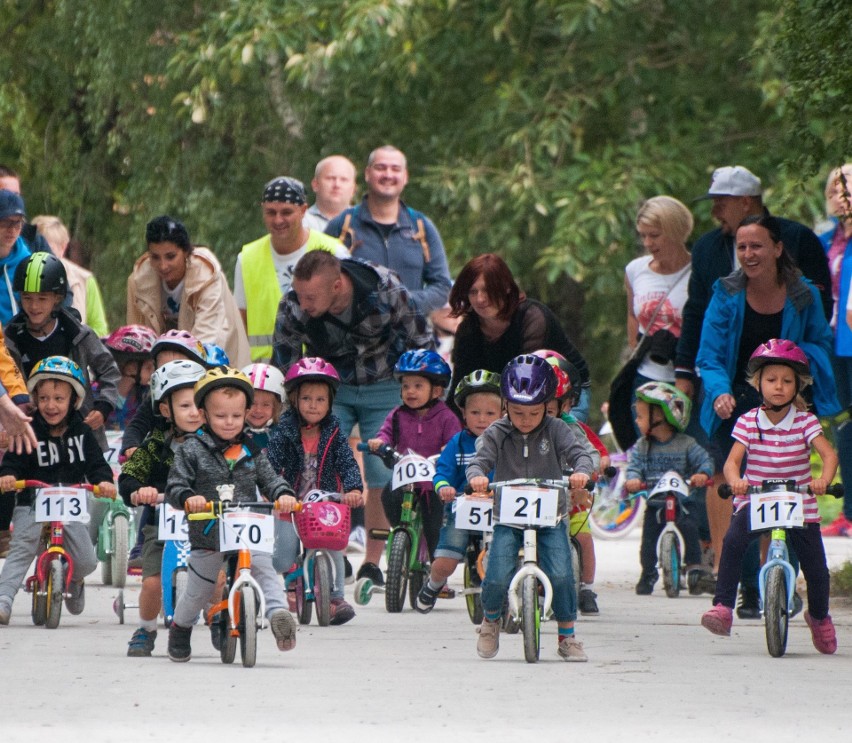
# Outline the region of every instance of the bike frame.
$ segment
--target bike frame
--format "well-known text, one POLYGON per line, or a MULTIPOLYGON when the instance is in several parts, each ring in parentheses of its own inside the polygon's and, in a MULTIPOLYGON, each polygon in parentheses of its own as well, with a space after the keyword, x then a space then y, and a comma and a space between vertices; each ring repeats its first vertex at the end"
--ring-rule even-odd
MULTIPOLYGON (((552 586, 547 576, 537 563, 537 528, 523 528, 523 548, 524 558, 522 566, 516 571, 509 585, 508 592, 509 607, 514 619, 519 621, 521 616, 521 604, 520 591, 524 578, 530 575, 534 576, 542 586, 544 591, 544 603, 541 613, 544 622, 550 614, 553 596, 552 586)), ((556 528, 563 528, 559 524, 556 528)))
MULTIPOLYGON (((656 554, 660 556, 661 544, 664 537, 667 533, 673 533, 677 539, 682 563, 686 548, 685 541, 682 534, 676 524, 676 520, 681 510, 681 504, 676 494, 672 493, 668 493, 665 498, 663 510, 664 514, 664 527, 659 536, 656 545, 656 554)), ((646 507, 651 507, 652 503, 651 501, 646 507)))
POLYGON ((64 560, 66 566, 63 596, 67 596, 69 587, 74 575, 74 560, 64 547, 64 533, 63 522, 51 521, 44 525, 42 539, 49 538, 48 546, 38 555, 35 573, 27 579, 25 591, 34 592, 41 596, 46 596, 46 581, 50 563, 55 559, 64 560))
POLYGON ((412 546, 409 558, 409 571, 422 571, 429 562, 428 549, 422 531, 422 519, 420 511, 420 498, 413 489, 407 489, 403 495, 400 523, 390 529, 386 545, 385 554, 386 562, 389 561, 393 542, 392 536, 399 530, 404 530, 408 532, 412 546))
POLYGON ((110 558, 114 551, 113 527, 116 516, 123 515, 128 519, 128 527, 131 533, 133 533, 133 520, 131 512, 120 498, 114 499, 97 499, 109 502, 109 508, 102 521, 98 529, 97 557, 100 562, 104 562, 110 558))
POLYGON ((760 570, 758 580, 761 602, 763 606, 766 590, 767 576, 769 569, 775 566, 781 566, 785 573, 787 584, 787 602, 788 614, 793 612, 793 600, 796 584, 796 574, 792 565, 789 561, 789 553, 786 542, 786 529, 782 528, 771 529, 771 540, 766 562, 760 570))
POLYGON ((298 568, 285 576, 285 590, 289 590, 290 585, 301 577, 303 581, 304 601, 315 601, 313 577, 313 569, 316 561, 320 555, 325 555, 329 560, 333 569, 333 561, 331 561, 331 556, 328 550, 311 548, 313 549, 303 549, 299 562, 298 568))
POLYGON ((230 636, 239 637, 238 621, 240 606, 239 590, 245 585, 250 585, 258 597, 258 616, 260 620, 258 626, 262 630, 265 626, 266 603, 264 595, 259 584, 251 574, 251 552, 247 549, 242 549, 237 552, 236 565, 231 573, 232 562, 229 558, 228 578, 231 583, 227 599, 216 603, 208 609, 207 614, 208 623, 214 621, 214 616, 224 610, 228 610, 230 623, 230 636))

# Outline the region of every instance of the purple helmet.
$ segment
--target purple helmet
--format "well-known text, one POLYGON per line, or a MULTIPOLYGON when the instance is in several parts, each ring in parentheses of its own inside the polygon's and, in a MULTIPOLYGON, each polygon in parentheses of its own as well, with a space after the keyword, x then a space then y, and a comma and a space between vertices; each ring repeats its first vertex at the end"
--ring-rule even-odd
POLYGON ((306 357, 300 359, 287 370, 285 377, 285 388, 288 393, 304 382, 323 382, 328 384, 335 393, 340 383, 340 377, 333 365, 319 357, 306 357))
POLYGON ((554 397, 558 383, 557 377, 552 366, 543 358, 530 354, 525 354, 517 357, 508 362, 501 375, 501 394, 507 402, 522 405, 535 405, 548 402, 554 397))
POLYGON ((750 357, 747 368, 747 375, 752 376, 759 372, 764 366, 772 364, 779 364, 791 367, 805 384, 811 382, 809 361, 804 352, 792 341, 784 339, 771 339, 757 348, 750 357))

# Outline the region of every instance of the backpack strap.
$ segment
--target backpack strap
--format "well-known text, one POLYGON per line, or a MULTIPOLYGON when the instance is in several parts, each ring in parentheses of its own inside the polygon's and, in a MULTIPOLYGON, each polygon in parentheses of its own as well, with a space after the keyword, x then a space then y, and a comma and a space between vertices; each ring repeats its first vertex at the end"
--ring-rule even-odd
POLYGON ((338 239, 346 246, 346 240, 347 236, 352 239, 347 247, 351 250, 355 248, 356 238, 355 232, 351 225, 352 217, 352 211, 345 213, 344 219, 338 239))
POLYGON ((431 259, 430 249, 426 235, 424 219, 409 207, 409 214, 411 218, 417 224, 417 231, 413 234, 412 238, 420 242, 423 251, 424 261, 425 263, 429 263, 431 259))

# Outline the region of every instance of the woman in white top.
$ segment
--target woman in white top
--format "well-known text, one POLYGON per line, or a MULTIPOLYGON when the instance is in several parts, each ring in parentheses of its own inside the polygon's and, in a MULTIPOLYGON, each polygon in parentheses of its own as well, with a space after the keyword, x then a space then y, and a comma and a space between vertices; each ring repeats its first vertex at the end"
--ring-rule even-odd
POLYGON ((690 255, 686 247, 686 241, 693 229, 693 218, 688 208, 678 200, 668 196, 657 196, 646 201, 639 209, 636 220, 636 228, 647 254, 630 262, 625 270, 625 285, 627 296, 627 333, 629 346, 634 349, 643 335, 651 337, 650 347, 639 365, 635 387, 649 381, 675 381, 673 363, 676 340, 680 336, 683 308, 686 303, 690 269, 690 255))

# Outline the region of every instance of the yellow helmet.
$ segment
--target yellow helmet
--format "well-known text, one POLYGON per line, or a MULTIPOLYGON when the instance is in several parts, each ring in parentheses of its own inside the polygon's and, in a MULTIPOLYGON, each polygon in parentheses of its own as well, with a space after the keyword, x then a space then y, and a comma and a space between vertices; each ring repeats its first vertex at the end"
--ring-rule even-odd
POLYGON ((225 387, 232 387, 241 390, 246 396, 249 407, 253 401, 254 391, 251 381, 242 371, 229 367, 216 367, 207 371, 204 375, 194 386, 194 398, 197 408, 202 408, 205 397, 213 390, 225 387))

